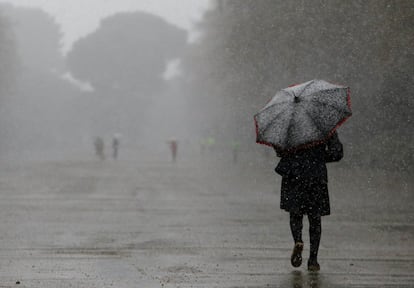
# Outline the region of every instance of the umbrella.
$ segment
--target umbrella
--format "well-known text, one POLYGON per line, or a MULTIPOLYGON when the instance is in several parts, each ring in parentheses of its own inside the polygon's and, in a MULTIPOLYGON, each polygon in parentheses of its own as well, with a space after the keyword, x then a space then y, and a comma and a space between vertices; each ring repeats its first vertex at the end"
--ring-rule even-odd
POLYGON ((349 118, 352 114, 350 104, 350 91, 348 87, 332 84, 323 80, 312 80, 307 82, 289 87, 281 90, 254 116, 256 127, 256 142, 262 144, 273 146, 281 150, 287 151, 315 145, 324 142, 334 133, 337 128, 349 118))

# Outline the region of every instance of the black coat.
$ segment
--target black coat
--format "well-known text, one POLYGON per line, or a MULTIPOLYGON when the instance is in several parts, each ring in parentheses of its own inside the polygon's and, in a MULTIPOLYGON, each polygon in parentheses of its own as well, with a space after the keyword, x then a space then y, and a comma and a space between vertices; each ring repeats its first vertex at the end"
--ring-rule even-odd
POLYGON ((338 161, 342 159, 343 155, 343 147, 336 133, 334 133, 327 142, 307 149, 303 149, 293 153, 285 153, 276 151, 281 160, 275 169, 276 172, 282 176, 291 176, 295 177, 298 176, 302 178, 317 178, 327 182, 327 172, 326 163, 338 161))
POLYGON ((330 207, 327 183, 328 181, 326 163, 338 161, 342 159, 343 155, 343 147, 336 133, 326 143, 292 153, 283 153, 277 152, 281 159, 275 170, 279 174, 282 176, 281 199, 280 205, 283 210, 300 214, 316 214, 321 216, 330 214, 330 207))

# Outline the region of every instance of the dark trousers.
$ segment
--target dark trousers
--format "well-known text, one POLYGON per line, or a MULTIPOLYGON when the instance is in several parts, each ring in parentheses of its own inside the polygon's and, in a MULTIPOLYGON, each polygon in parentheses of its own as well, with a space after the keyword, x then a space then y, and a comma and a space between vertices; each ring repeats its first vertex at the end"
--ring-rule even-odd
MULTIPOLYGON (((310 255, 309 260, 316 260, 317 258, 320 241, 321 235, 321 215, 308 215, 309 224, 310 244, 310 255)), ((291 213, 290 214, 290 226, 293 238, 295 242, 302 242, 303 216, 302 214, 291 213)))

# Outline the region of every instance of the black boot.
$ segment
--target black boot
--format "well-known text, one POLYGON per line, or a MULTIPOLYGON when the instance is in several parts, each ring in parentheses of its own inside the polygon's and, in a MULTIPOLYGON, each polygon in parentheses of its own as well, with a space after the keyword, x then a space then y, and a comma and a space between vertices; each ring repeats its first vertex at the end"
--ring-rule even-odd
POLYGON ((316 259, 309 259, 308 262, 308 271, 315 272, 316 272, 320 270, 320 266, 316 259))
POLYGON ((291 258, 291 263, 293 267, 299 267, 302 263, 302 256, 303 246, 304 246, 303 242, 296 242, 294 247, 293 250, 291 258))

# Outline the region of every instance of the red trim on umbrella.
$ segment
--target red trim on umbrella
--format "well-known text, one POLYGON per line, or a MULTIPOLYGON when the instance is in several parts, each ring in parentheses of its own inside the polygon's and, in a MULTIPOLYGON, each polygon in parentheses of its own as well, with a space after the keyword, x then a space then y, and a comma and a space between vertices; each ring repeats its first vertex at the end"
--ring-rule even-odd
POLYGON ((258 132, 258 124, 256 118, 256 116, 254 116, 255 127, 256 135, 256 143, 263 145, 270 146, 270 147, 274 147, 275 145, 268 142, 263 141, 259 141, 258 138, 259 133, 258 132))
POLYGON ((351 102, 350 93, 350 89, 351 88, 347 87, 347 104, 349 109, 351 110, 351 102))
POLYGON ((256 118, 256 116, 254 116, 255 129, 256 135, 256 141, 258 137, 258 124, 256 118))

